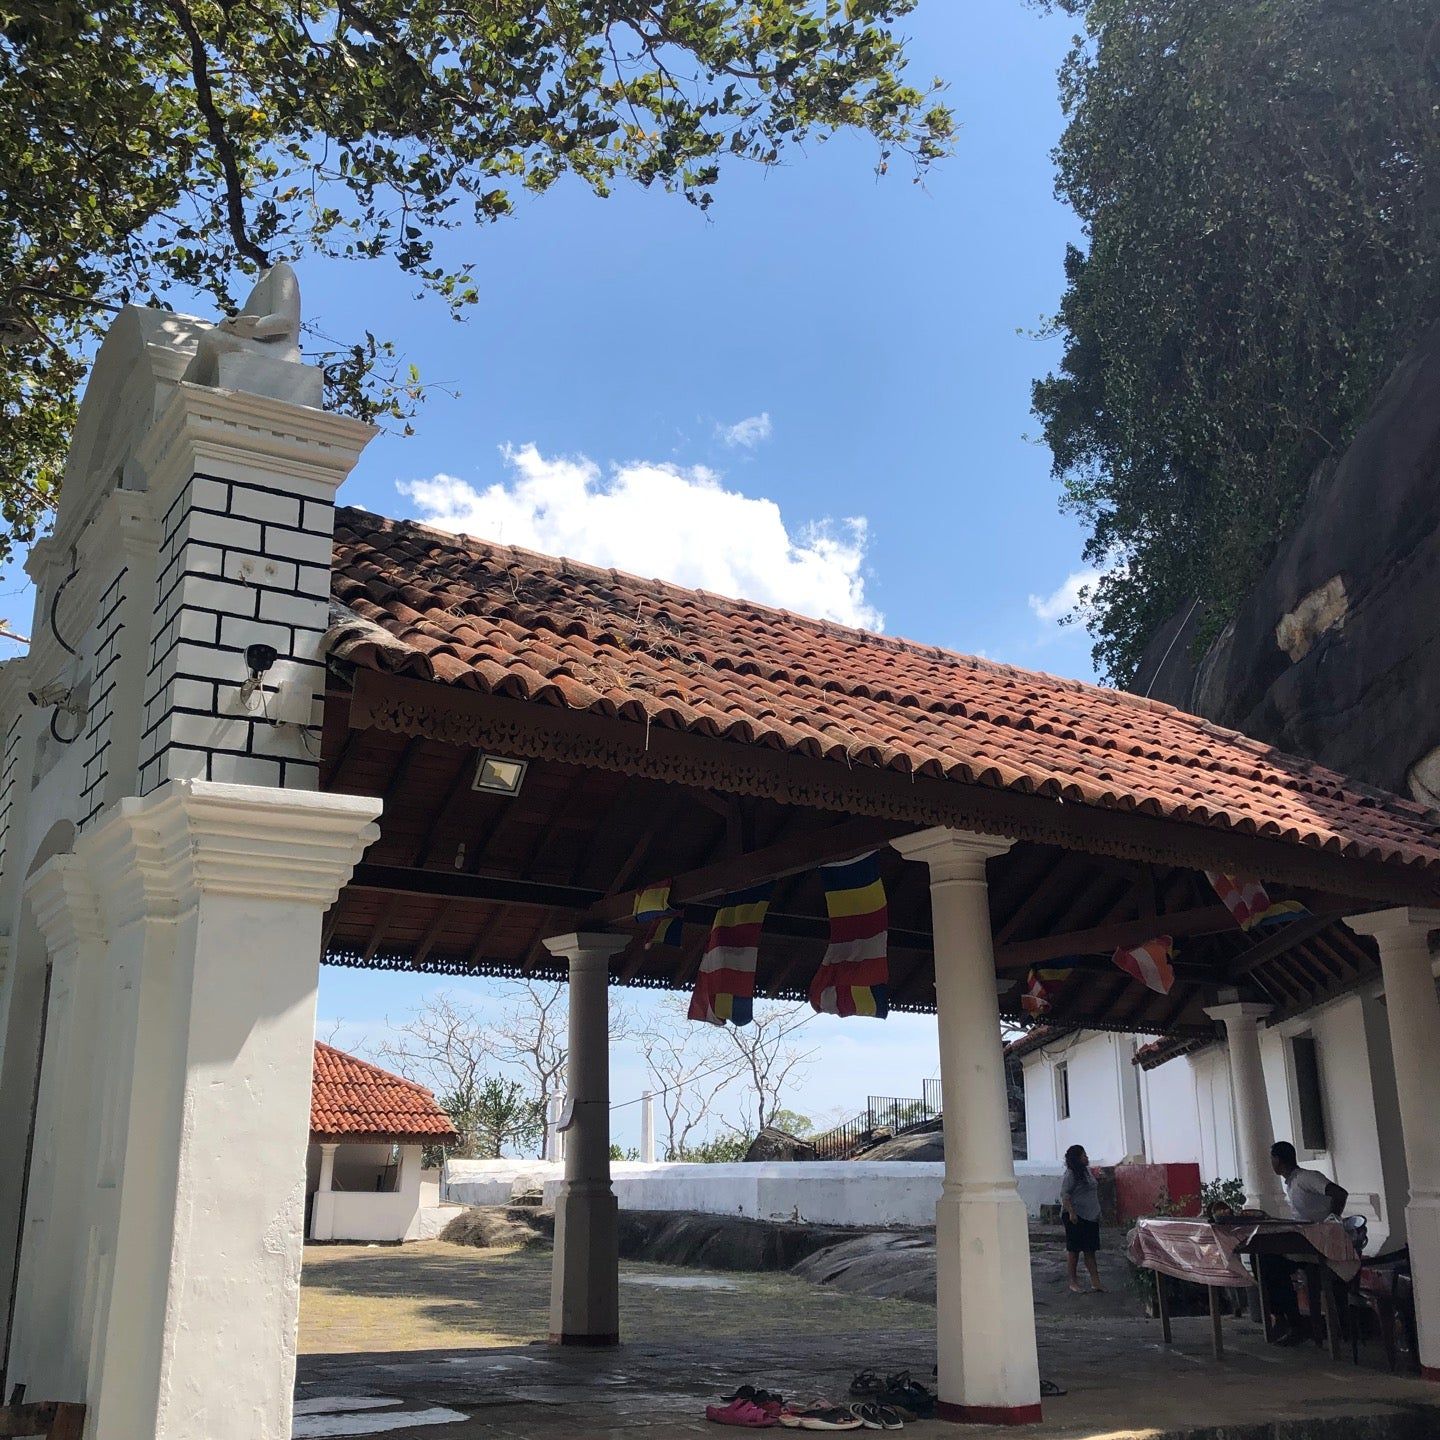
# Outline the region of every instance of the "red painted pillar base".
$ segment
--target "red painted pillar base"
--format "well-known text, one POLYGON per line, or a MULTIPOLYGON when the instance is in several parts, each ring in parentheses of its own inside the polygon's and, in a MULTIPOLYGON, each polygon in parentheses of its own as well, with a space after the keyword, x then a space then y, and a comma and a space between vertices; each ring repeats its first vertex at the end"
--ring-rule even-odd
POLYGON ((1420 1369, 1420 1378, 1433 1383, 1440 1383, 1440 1368, 1427 1366, 1422 1365, 1420 1369))
POLYGON ((941 1401, 936 1406, 936 1417, 953 1423, 968 1424, 1011 1425, 1015 1426, 1041 1423, 1042 1417, 1042 1406, 1038 1403, 1013 1407, 962 1405, 941 1401))
POLYGON ((561 1334, 552 1332, 549 1336, 549 1344, 568 1347, 602 1348, 619 1346, 619 1334, 561 1334))

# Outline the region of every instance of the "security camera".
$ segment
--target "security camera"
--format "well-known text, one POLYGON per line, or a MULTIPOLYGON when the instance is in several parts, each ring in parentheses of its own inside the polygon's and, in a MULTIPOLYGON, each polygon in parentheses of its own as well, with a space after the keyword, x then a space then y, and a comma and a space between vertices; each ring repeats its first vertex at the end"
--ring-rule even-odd
POLYGON ((250 675, 257 678, 264 675, 275 663, 278 655, 277 649, 273 646, 265 643, 254 643, 246 647, 245 655, 246 663, 250 675))
POLYGON ((62 682, 57 680, 28 693, 29 701, 37 707, 46 708, 66 705, 71 696, 71 688, 62 682))

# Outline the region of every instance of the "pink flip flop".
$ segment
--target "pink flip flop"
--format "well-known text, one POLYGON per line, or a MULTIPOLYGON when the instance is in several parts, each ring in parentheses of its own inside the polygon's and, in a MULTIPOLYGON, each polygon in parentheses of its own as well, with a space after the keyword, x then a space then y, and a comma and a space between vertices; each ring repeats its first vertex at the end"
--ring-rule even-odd
POLYGON ((709 1422, 741 1428, 771 1428, 777 1424, 778 1405, 772 1409, 761 1406, 748 1399, 737 1399, 726 1405, 707 1405, 705 1415, 709 1422))

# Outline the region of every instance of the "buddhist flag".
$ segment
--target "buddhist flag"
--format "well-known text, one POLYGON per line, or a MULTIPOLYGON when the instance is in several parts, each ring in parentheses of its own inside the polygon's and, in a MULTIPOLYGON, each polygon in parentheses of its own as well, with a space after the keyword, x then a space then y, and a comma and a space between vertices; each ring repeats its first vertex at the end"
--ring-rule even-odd
POLYGON ((753 1001, 758 947, 773 888, 773 880, 724 897, 712 923, 687 1017, 722 1026, 727 1020, 739 1027, 750 1023, 753 1017, 753 1001))
POLYGON ((1218 896, 1230 911, 1239 926, 1246 932, 1261 926, 1286 922, 1308 914, 1308 910, 1298 901, 1272 902, 1263 885, 1257 881, 1206 871, 1208 878, 1218 896))
POLYGON ((647 951, 656 944, 679 945, 683 936, 683 914, 669 904, 670 880, 646 888, 637 893, 632 912, 632 919, 649 927, 644 946, 647 951))
POLYGON ((1173 986, 1175 977, 1170 961, 1173 951, 1173 938, 1165 934, 1139 946, 1117 949, 1112 956, 1114 965, 1160 994, 1168 994, 1173 986))
POLYGON ((1039 1015, 1049 1012, 1052 1007, 1054 991, 1069 973, 1068 969, 1046 968, 1032 968, 1027 974, 1019 1005, 1026 1014, 1039 1015))
POLYGON ((820 867, 830 924, 830 943, 808 992, 814 1010, 844 1016, 859 1014, 883 1018, 888 1014, 888 905, 875 851, 856 859, 820 867))

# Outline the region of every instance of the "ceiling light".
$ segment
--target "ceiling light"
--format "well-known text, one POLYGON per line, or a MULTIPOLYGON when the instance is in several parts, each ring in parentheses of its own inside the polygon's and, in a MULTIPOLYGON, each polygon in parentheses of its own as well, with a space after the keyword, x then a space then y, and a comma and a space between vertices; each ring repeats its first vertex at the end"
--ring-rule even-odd
POLYGON ((472 787, 475 790, 511 796, 517 795, 521 788, 529 761, 486 755, 482 755, 479 759, 472 787))

